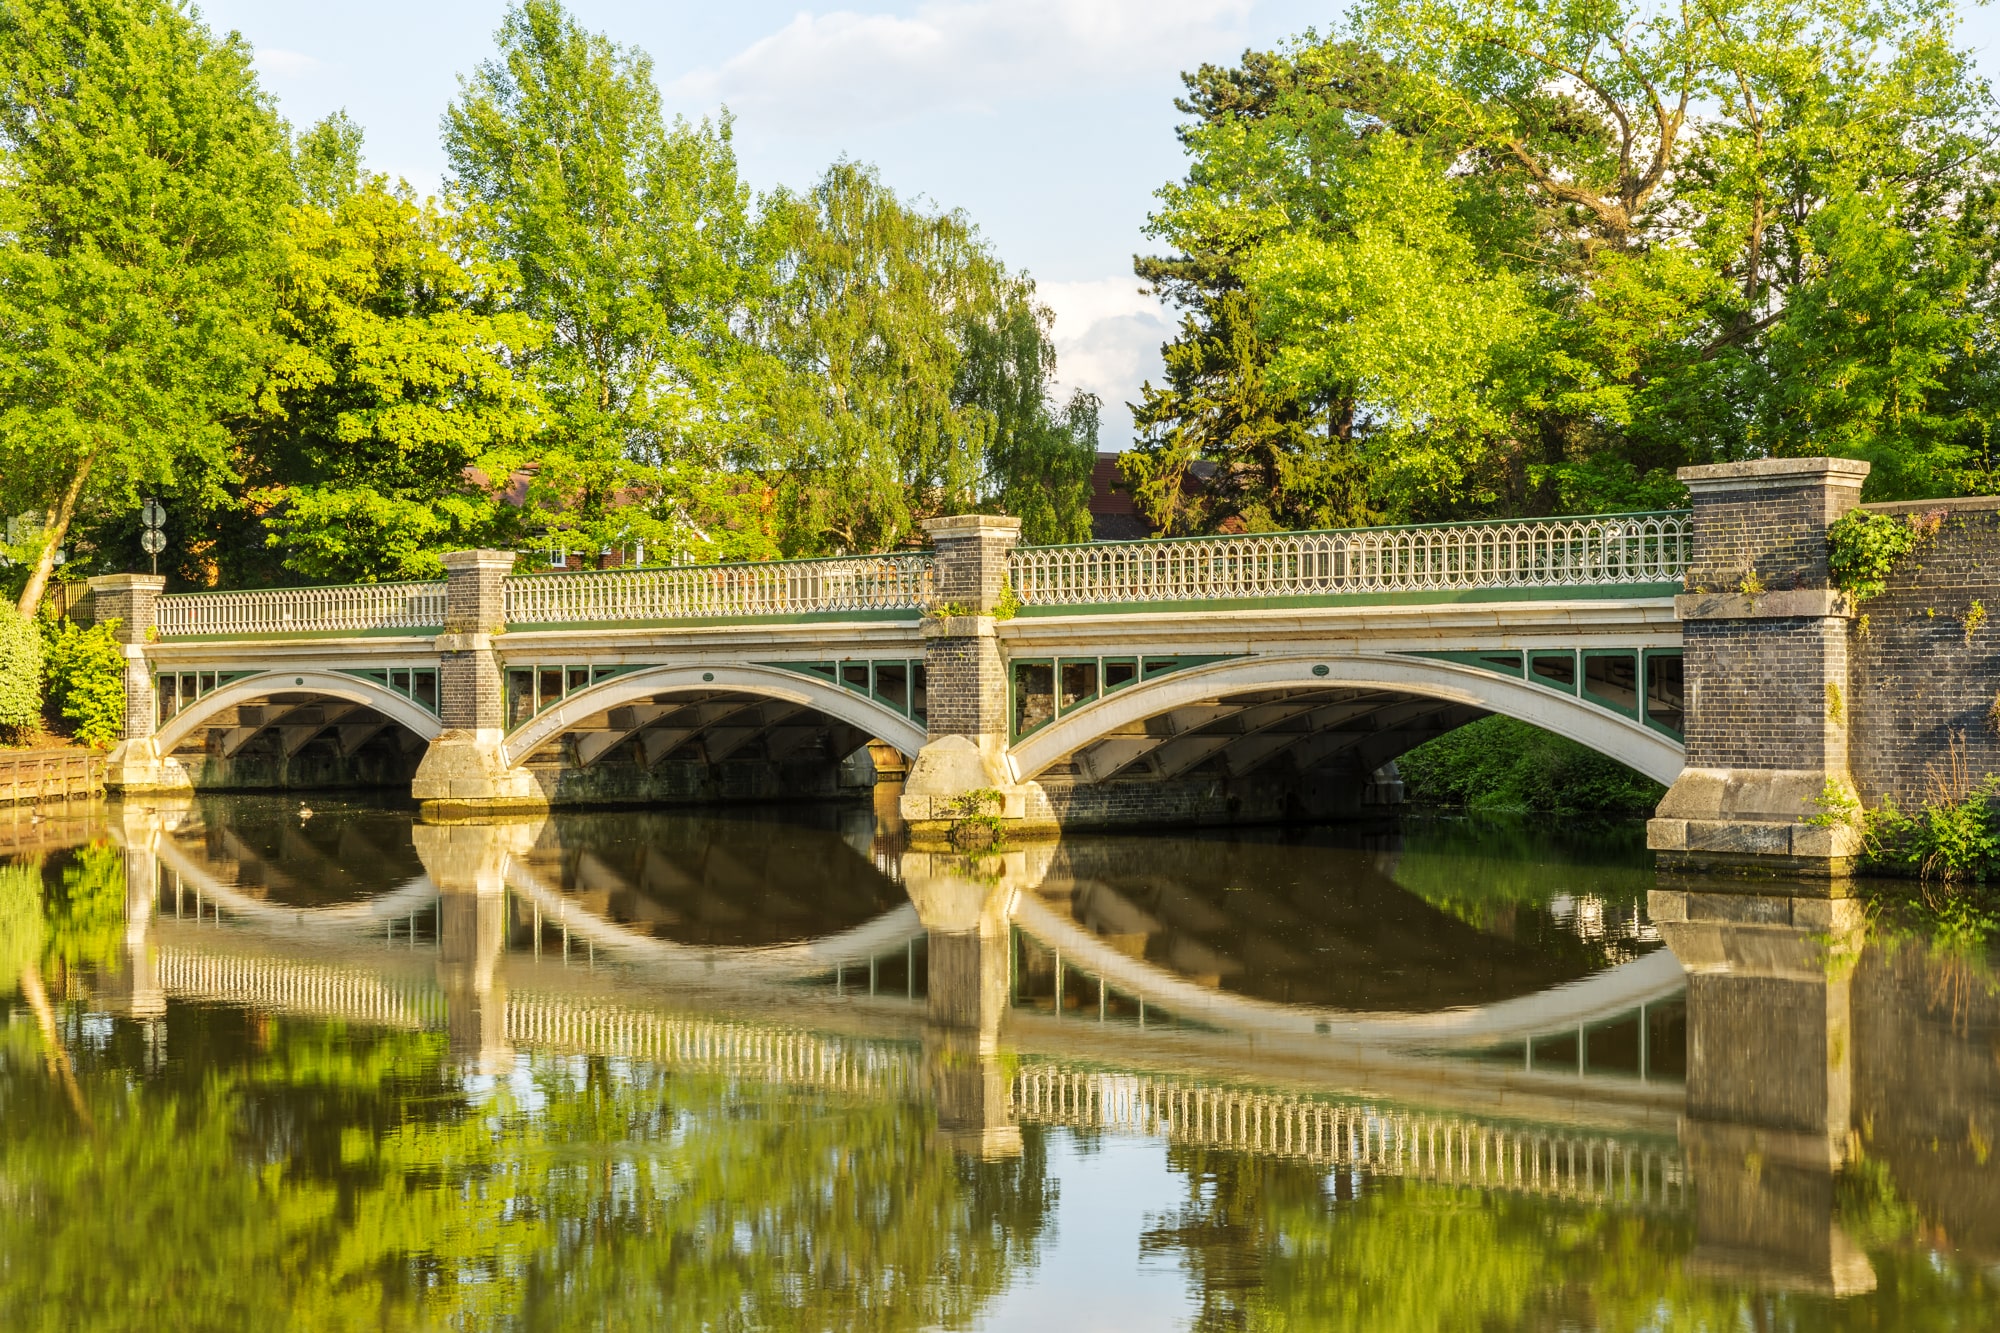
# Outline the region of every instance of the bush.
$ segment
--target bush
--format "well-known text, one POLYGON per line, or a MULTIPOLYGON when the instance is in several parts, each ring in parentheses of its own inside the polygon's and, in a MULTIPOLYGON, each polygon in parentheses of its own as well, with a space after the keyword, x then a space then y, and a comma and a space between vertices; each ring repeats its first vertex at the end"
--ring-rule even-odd
POLYGON ((73 738, 87 745, 103 747, 115 744, 122 734, 125 708, 124 657, 113 632, 116 621, 84 628, 66 618, 44 622, 49 709, 67 725, 73 738))
POLYGON ((1942 522, 1942 512, 1895 517, 1854 508, 1831 525, 1827 533, 1829 564, 1834 585, 1850 594, 1856 604, 1883 594, 1895 565, 1935 534, 1942 522))
POLYGON ((38 732, 42 711, 43 644, 38 630, 9 603, 0 602, 0 730, 15 739, 38 732))
POLYGON ((1511 718, 1496 716, 1473 722, 1415 748, 1397 761, 1408 797, 1417 803, 1485 810, 1620 813, 1650 811, 1664 795, 1663 787, 1629 768, 1576 743, 1511 718))

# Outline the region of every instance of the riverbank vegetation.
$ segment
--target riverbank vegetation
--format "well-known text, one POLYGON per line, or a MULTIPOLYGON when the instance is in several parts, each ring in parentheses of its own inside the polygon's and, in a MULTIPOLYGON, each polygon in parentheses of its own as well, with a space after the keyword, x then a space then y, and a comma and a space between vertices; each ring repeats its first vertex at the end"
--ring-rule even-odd
POLYGON ((1420 805, 1464 808, 1478 811, 1613 814, 1649 813, 1664 795, 1664 788, 1630 768, 1577 743, 1508 717, 1494 716, 1470 723, 1413 749, 1396 762, 1409 800, 1420 805))

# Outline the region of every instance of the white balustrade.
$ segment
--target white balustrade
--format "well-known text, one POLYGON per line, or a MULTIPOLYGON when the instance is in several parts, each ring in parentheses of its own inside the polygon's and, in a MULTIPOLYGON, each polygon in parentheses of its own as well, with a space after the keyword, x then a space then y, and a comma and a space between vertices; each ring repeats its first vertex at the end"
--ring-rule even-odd
POLYGON ((1484 522, 1461 525, 1256 534, 1016 549, 1009 558, 1013 593, 1024 606, 1077 605, 1518 588, 1586 588, 1679 581, 1691 551, 1689 517, 1684 512, 1622 516, 1484 522))
MULTIPOLYGON (((1023 606, 1096 605, 1309 596, 1550 588, 1610 588, 1679 581, 1686 570, 1692 541, 1687 513, 1664 513, 1315 532, 1299 532, 1020 548, 1010 555, 1011 588, 1023 606)), ((518 576, 505 580, 506 620, 511 625, 579 624, 924 610, 933 602, 934 558, 928 551, 888 555, 518 576)), ((446 584, 385 584, 170 595, 157 602, 161 638, 438 629, 443 622, 446 584)))
POLYGON ((509 625, 644 622, 715 617, 789 616, 816 613, 925 609, 931 598, 934 560, 928 551, 892 555, 518 576, 505 581, 506 618, 509 625))
POLYGON ((435 630, 443 624, 447 584, 441 583, 395 583, 164 595, 157 603, 157 627, 161 638, 226 635, 253 638, 272 634, 348 632, 391 630, 435 630))
POLYGON ((1053 1065, 1023 1065, 1009 1086, 1009 1110, 1021 1122, 1158 1135, 1177 1143, 1305 1160, 1318 1165, 1476 1188, 1521 1191, 1606 1205, 1639 1208, 1683 1208, 1688 1200, 1686 1162, 1674 1147, 1583 1133, 1479 1122, 1468 1118, 1193 1082, 1171 1077, 1123 1074, 1053 1065))

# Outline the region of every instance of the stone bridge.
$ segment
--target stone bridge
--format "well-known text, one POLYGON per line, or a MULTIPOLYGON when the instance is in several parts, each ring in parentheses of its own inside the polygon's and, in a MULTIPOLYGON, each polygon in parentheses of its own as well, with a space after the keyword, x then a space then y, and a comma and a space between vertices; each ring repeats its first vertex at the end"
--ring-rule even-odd
POLYGON ((1824 530, 1857 499, 1866 464, 1809 458, 1686 469, 1692 511, 1022 548, 1015 519, 974 515, 931 521, 929 550, 821 560, 515 576, 509 552, 454 552, 444 582, 163 595, 161 579, 124 575, 93 579, 96 616, 117 620, 128 658, 126 735, 109 768, 114 791, 405 785, 435 819, 574 805, 828 797, 875 768, 909 767, 901 804, 919 846, 997 820, 1019 835, 1082 827, 1263 821, 1334 816, 1395 795, 1391 762, 1415 745, 1481 716, 1503 713, 1578 741, 1674 788, 1653 828, 1656 847, 1685 862, 1767 859, 1839 871, 1854 852, 1849 831, 1810 823, 1829 777, 1871 799, 1920 793, 1926 765, 1955 733, 1987 767, 2000 769, 1988 708, 2000 683, 1975 641, 1996 502, 1974 502, 1952 535, 1952 599, 1921 623, 1868 623, 1828 581, 1824 530), (1909 709, 1913 669, 1940 707, 1909 709))

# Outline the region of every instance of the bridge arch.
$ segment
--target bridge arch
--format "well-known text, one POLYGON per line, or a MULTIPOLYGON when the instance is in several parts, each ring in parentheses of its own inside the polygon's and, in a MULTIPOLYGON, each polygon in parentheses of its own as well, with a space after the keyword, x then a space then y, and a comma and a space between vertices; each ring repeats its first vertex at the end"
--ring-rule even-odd
MULTIPOLYGON (((1150 721, 1190 709, 1188 717, 1206 727, 1259 707, 1284 712, 1278 700, 1287 694, 1324 699, 1323 708, 1338 713, 1337 694, 1380 696, 1371 706, 1365 698, 1353 704, 1357 718, 1395 705, 1394 699, 1428 701, 1436 709, 1455 709, 1461 721, 1485 712, 1510 716, 1575 741, 1619 761, 1664 784, 1672 784, 1684 766, 1684 746, 1669 737, 1605 709, 1544 686, 1437 659, 1386 653, 1348 653, 1321 655, 1258 655, 1208 664, 1129 686, 1069 713, 1014 744, 1009 754, 1019 780, 1033 780, 1061 762, 1082 756, 1081 777, 1105 778, 1179 737, 1140 733, 1150 721)), ((1285 736, 1272 733, 1260 747, 1274 755, 1285 748, 1285 736)), ((1207 750, 1211 754, 1252 736, 1239 732, 1207 750)))
MULTIPOLYGON (((371 773, 375 781, 406 782, 424 748, 442 732, 440 718, 413 700, 365 677, 318 668, 260 672, 223 684, 185 706, 156 731, 154 739, 162 755, 184 755, 191 763, 195 787, 285 787, 299 780, 300 756, 319 753, 339 775, 333 785, 348 785, 357 773, 371 773), (276 752, 256 761, 253 743, 277 734, 276 752), (326 737, 332 748, 306 749, 326 737)), ((325 785, 326 765, 315 761, 307 767, 306 785, 325 785)))
POLYGON ((612 721, 613 711, 653 704, 656 695, 740 695, 815 712, 895 748, 906 757, 913 757, 925 742, 924 727, 880 703, 835 684, 780 667, 740 664, 734 665, 651 667, 622 674, 564 698, 520 727, 505 743, 506 763, 519 765, 565 733, 582 728, 601 716, 606 720, 583 760, 587 763, 660 719, 636 716, 612 721))

